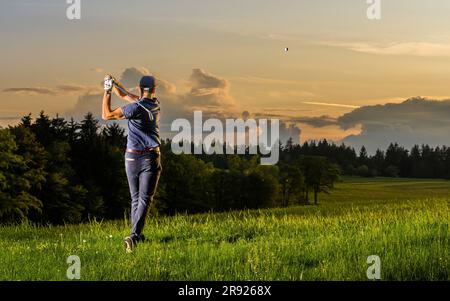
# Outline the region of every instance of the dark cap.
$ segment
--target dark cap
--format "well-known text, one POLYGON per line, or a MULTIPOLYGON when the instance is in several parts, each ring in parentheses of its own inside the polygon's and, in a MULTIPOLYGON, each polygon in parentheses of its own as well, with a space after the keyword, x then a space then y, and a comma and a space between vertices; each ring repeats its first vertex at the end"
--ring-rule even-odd
POLYGON ((142 88, 148 88, 153 89, 155 86, 155 78, 152 76, 143 76, 140 81, 139 86, 142 88))

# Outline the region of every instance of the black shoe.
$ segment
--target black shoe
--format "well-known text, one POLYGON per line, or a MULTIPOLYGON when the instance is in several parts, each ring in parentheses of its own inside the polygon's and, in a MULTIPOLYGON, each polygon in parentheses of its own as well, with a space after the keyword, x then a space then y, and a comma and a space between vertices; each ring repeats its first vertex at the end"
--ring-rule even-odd
POLYGON ((143 235, 145 234, 142 234, 138 236, 137 241, 138 242, 145 242, 146 240, 145 236, 143 235))
POLYGON ((133 239, 130 237, 126 237, 124 240, 125 251, 128 253, 132 253, 135 247, 135 243, 133 239))

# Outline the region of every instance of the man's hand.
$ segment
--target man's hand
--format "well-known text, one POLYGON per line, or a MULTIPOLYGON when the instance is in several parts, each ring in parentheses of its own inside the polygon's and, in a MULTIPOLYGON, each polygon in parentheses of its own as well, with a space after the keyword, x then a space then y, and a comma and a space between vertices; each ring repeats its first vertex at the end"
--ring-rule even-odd
POLYGON ((114 79, 110 75, 106 75, 104 79, 104 90, 107 92, 111 92, 111 91, 113 87, 113 83, 114 79))
POLYGON ((127 101, 132 103, 137 101, 141 98, 140 97, 128 91, 115 77, 110 74, 106 74, 105 76, 105 84, 106 82, 107 78, 112 80, 111 81, 111 88, 112 89, 108 90, 107 89, 106 83, 105 86, 105 91, 112 91, 115 94, 121 98, 127 101))

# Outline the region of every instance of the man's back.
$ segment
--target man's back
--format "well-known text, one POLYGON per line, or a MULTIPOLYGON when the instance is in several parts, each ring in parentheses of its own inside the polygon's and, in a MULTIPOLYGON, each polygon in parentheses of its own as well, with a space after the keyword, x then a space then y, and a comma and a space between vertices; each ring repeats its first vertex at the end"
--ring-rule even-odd
POLYGON ((129 131, 128 136, 127 149, 143 150, 149 148, 154 148, 159 146, 161 142, 160 139, 160 130, 159 126, 160 122, 160 111, 159 102, 156 98, 152 99, 144 98, 138 102, 129 104, 122 107, 123 114, 128 121, 128 125, 129 131))

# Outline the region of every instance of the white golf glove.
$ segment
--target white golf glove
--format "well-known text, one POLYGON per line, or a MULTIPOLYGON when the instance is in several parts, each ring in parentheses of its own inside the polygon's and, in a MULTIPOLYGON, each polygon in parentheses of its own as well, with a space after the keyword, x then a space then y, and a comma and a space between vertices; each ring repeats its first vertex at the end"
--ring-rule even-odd
POLYGON ((112 90, 113 84, 113 78, 109 76, 106 76, 104 79, 104 90, 108 92, 110 92, 112 90))

